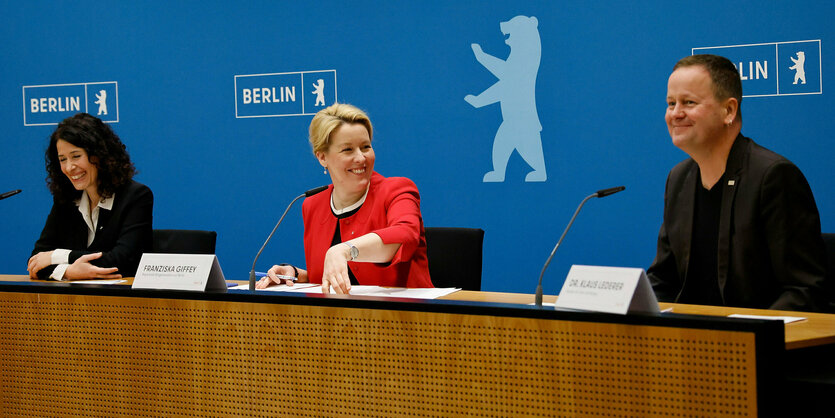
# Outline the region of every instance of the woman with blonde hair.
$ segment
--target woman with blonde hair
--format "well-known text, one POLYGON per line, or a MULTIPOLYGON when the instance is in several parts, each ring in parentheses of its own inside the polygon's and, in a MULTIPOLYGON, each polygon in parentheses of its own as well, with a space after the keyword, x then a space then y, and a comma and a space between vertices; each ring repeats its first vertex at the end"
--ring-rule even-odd
POLYGON ((322 283, 322 292, 349 293, 352 284, 398 287, 433 287, 429 276, 425 235, 420 208, 420 197, 416 186, 411 180, 401 177, 384 177, 374 171, 375 155, 372 145, 373 128, 370 119, 363 111, 349 104, 335 104, 318 112, 311 121, 309 138, 314 155, 330 176, 333 183, 325 191, 309 198, 303 204, 305 258, 307 270, 289 265, 274 265, 256 285, 260 290, 274 283, 293 285, 291 280, 283 280, 278 276, 295 276, 298 282, 322 283))

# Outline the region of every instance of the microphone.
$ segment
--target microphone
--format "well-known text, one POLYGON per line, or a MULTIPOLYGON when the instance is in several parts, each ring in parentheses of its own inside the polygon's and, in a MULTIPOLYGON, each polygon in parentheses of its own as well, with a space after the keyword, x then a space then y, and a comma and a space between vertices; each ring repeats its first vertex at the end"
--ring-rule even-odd
POLYGON ((584 204, 590 199, 596 197, 601 198, 621 191, 625 189, 625 185, 616 187, 600 190, 588 196, 580 203, 571 219, 543 267, 539 279, 535 296, 535 303, 536 307, 541 307, 543 294, 542 281, 545 271, 549 265, 557 249, 560 245, 584 204))
POLYGON ((309 197, 319 193, 325 190, 330 186, 326 185, 322 186, 312 189, 309 190, 303 193, 305 197, 309 197))
POLYGON ((19 189, 18 190, 14 190, 0 194, 0 200, 2 200, 10 197, 20 193, 23 191, 19 189))
POLYGON ((290 209, 297 200, 315 195, 327 189, 329 186, 322 186, 308 190, 291 201, 264 243, 259 250, 253 262, 252 268, 249 274, 249 291, 255 291, 255 265, 262 252, 273 236, 282 221, 290 209))
POLYGON ((621 191, 625 190, 625 186, 619 186, 617 187, 616 187, 600 190, 595 193, 597 198, 601 198, 621 191))

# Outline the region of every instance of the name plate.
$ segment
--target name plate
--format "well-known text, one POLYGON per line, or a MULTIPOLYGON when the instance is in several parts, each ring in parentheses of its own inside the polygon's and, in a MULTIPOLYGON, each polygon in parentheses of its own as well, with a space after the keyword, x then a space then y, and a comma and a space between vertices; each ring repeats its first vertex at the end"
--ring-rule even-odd
POLYGON ((570 270, 554 307, 620 314, 633 313, 659 313, 658 303, 644 270, 639 268, 628 268, 593 266, 573 265, 570 270))
POLYGON ((196 254, 176 254, 144 253, 140 261, 133 284, 131 289, 155 289, 178 290, 205 291, 209 290, 226 292, 227 287, 226 282, 218 261, 216 255, 196 254))

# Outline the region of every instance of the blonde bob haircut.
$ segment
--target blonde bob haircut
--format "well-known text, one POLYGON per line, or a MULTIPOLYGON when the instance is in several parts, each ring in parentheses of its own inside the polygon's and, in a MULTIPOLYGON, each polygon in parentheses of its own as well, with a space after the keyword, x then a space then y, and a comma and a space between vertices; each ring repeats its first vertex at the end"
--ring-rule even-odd
POLYGON ((309 139, 314 155, 318 153, 325 153, 331 144, 331 135, 333 131, 344 124, 361 124, 368 130, 369 138, 373 138, 373 131, 371 122, 367 114, 355 106, 348 104, 336 103, 328 107, 317 112, 311 122, 309 129, 309 139))

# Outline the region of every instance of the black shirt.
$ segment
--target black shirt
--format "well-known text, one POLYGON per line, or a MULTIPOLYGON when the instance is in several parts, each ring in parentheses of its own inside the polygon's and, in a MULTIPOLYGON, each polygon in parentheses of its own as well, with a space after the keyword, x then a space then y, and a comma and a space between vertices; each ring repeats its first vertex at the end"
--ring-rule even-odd
POLYGON ((696 181, 695 200, 690 259, 679 303, 710 305, 724 305, 719 289, 717 260, 719 223, 722 203, 722 192, 725 179, 724 173, 710 190, 705 189, 700 181, 696 181))

